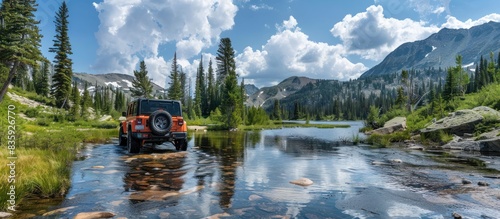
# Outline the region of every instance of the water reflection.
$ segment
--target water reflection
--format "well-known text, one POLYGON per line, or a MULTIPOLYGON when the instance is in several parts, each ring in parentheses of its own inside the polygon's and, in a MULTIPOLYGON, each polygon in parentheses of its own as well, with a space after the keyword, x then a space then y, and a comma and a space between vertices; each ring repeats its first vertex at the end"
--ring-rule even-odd
POLYGON ((128 165, 130 167, 124 178, 124 187, 126 192, 132 190, 137 192, 131 193, 129 199, 135 202, 139 202, 149 200, 163 200, 180 195, 179 191, 183 188, 184 181, 183 177, 187 172, 184 168, 187 152, 180 152, 176 153, 164 153, 142 154, 129 157, 125 161, 128 165))
MULTIPOLYGON (((207 160, 207 156, 215 157, 219 164, 218 168, 220 169, 219 188, 219 206, 224 209, 231 208, 231 201, 235 192, 236 170, 238 166, 240 166, 243 161, 244 156, 245 134, 242 132, 215 132, 208 135, 204 134, 196 136, 195 145, 197 145, 202 153, 198 155, 198 164, 211 163, 207 160)), ((213 174, 197 174, 196 176, 198 180, 198 185, 204 185, 207 177, 211 183, 213 174)), ((200 168, 205 169, 207 168, 202 166, 196 170, 199 172, 204 172, 199 170, 200 168)))

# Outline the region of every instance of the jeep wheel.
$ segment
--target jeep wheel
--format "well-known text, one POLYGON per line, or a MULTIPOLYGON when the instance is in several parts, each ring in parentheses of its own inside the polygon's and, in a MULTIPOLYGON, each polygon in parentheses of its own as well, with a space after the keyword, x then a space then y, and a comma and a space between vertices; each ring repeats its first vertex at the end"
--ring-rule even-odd
POLYGON ((119 141, 119 145, 122 146, 126 146, 127 144, 127 137, 123 137, 124 131, 123 133, 123 128, 124 127, 120 126, 118 139, 119 141))
POLYGON ((127 138, 127 148, 129 153, 139 153, 140 151, 140 142, 132 137, 132 132, 130 128, 128 129, 127 138))
POLYGON ((186 151, 187 149, 187 141, 184 139, 180 140, 176 140, 174 143, 175 147, 177 151, 186 151))
POLYGON ((161 110, 157 110, 150 115, 149 120, 149 126, 153 134, 158 135, 164 136, 165 135, 169 132, 172 126, 172 116, 168 112, 161 110))

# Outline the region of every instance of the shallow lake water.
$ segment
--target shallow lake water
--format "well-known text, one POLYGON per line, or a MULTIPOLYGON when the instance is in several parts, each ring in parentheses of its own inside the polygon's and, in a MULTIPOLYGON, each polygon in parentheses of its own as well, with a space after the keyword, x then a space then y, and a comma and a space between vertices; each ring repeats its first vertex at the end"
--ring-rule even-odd
MULTIPOLYGON (((65 199, 54 205, 47 206, 45 210, 35 209, 27 200, 17 217, 24 217, 37 215, 58 218, 71 218, 81 212, 104 211, 113 212, 117 217, 138 218, 202 218, 206 217, 251 218, 450 218, 455 211, 465 217, 478 218, 500 218, 500 192, 499 179, 483 177, 488 174, 497 176, 497 172, 484 172, 484 168, 476 169, 468 165, 438 161, 442 154, 398 149, 374 149, 367 145, 354 145, 348 141, 355 137, 365 137, 358 132, 363 122, 341 122, 341 124, 351 124, 351 128, 322 129, 316 128, 291 128, 243 132, 190 132, 188 152, 175 152, 173 146, 169 144, 146 148, 138 155, 127 155, 125 148, 112 144, 87 147, 82 154, 85 159, 73 163, 72 186, 65 199), (306 187, 295 185, 289 182, 301 178, 307 178, 313 181, 312 185, 306 187), (489 187, 477 187, 477 181, 489 182, 489 187), (67 210, 50 215, 45 212, 62 208, 67 210), (472 181, 472 185, 461 185, 464 178, 472 181)), ((494 156, 474 155, 486 161, 486 166, 497 167, 500 163, 500 159, 494 156)))

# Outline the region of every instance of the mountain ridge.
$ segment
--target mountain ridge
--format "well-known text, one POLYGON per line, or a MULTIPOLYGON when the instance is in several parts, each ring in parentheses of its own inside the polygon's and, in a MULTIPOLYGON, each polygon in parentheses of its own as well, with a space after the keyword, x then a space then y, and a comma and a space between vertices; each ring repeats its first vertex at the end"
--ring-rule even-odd
POLYGON ((404 43, 386 56, 383 61, 365 72, 360 76, 360 80, 369 76, 388 74, 398 72, 404 69, 415 69, 420 70, 430 68, 446 68, 455 65, 455 59, 456 55, 461 55, 463 60, 463 65, 468 65, 478 62, 481 56, 488 57, 490 52, 497 53, 500 51, 500 23, 496 22, 489 22, 484 24, 472 27, 468 29, 454 29, 444 28, 425 39, 413 42, 404 43))

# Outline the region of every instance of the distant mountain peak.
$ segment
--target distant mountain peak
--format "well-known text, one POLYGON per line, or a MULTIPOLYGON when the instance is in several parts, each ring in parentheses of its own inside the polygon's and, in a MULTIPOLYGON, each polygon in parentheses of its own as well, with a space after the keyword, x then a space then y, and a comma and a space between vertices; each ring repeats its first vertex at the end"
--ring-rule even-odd
POLYGON ((455 29, 445 28, 423 40, 405 43, 386 56, 382 62, 362 74, 361 78, 372 76, 390 74, 406 69, 411 69, 446 68, 455 65, 455 59, 456 55, 461 55, 463 59, 463 65, 478 62, 481 55, 487 57, 490 52, 498 53, 500 50, 500 23, 491 21, 487 23, 467 29, 455 29))

